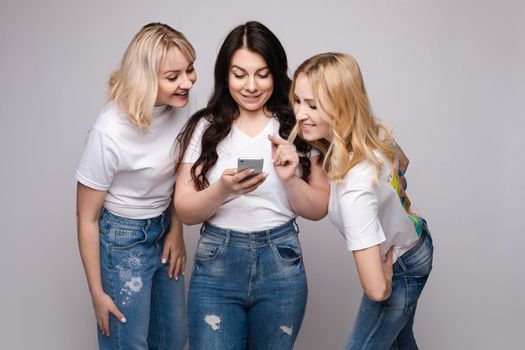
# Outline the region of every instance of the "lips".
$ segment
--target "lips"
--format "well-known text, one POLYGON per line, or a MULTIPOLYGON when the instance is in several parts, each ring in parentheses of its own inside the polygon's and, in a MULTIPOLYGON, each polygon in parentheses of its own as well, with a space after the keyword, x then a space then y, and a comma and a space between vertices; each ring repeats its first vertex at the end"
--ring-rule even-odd
POLYGON ((240 95, 247 101, 257 101, 261 96, 261 94, 253 96, 242 95, 242 94, 240 95))
POLYGON ((184 91, 180 92, 177 92, 173 94, 173 95, 181 97, 186 97, 188 95, 188 91, 184 91))
POLYGON ((306 130, 307 130, 316 126, 316 124, 311 124, 301 123, 300 125, 301 129, 306 130))

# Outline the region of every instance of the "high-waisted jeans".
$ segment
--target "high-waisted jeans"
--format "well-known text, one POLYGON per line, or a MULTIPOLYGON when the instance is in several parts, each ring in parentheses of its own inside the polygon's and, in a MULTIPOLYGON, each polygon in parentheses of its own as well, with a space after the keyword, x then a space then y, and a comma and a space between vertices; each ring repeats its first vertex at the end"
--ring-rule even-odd
POLYGON ((361 303, 352 333, 349 338, 346 348, 348 350, 362 350, 369 349, 373 350, 392 349, 414 350, 418 349, 413 332, 413 324, 417 303, 432 268, 433 252, 433 246, 432 239, 425 222, 421 235, 415 246, 398 258, 393 267, 394 272, 391 297, 384 301, 376 302, 371 300, 364 294, 361 303))
POLYGON ((149 219, 131 219, 115 215, 102 208, 99 224, 101 273, 104 291, 110 296, 128 321, 124 324, 110 314, 110 337, 105 336, 99 331, 99 343, 100 349, 124 350, 165 349, 179 350, 183 348, 186 338, 186 316, 183 278, 179 277, 178 281, 168 277, 169 264, 161 264, 164 234, 168 232, 170 225, 170 213, 168 208, 161 216, 149 219))
POLYGON ((273 229, 248 233, 219 228, 208 223, 204 223, 195 257, 195 261, 188 297, 189 344, 191 350, 263 350, 271 350, 292 349, 304 316, 307 297, 307 284, 297 230, 294 220, 273 229))

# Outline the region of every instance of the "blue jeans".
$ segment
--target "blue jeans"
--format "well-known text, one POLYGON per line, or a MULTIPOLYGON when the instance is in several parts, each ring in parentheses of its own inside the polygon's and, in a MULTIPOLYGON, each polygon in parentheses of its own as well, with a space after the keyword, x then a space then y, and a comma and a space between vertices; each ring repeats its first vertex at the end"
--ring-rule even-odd
POLYGON ((188 297, 189 345, 191 350, 259 350, 266 349, 271 350, 292 349, 304 316, 307 297, 307 285, 301 250, 294 221, 269 230, 248 233, 219 228, 208 223, 204 223, 195 257, 195 262, 188 297))
POLYGON ((168 274, 169 264, 161 264, 164 234, 170 229, 170 213, 169 208, 158 217, 147 219, 130 219, 113 214, 102 208, 99 222, 101 273, 104 291, 111 297, 121 312, 125 315, 127 322, 123 324, 110 314, 110 336, 104 336, 98 330, 99 349, 139 350, 150 349, 182 349, 186 340, 186 327, 184 285, 184 280, 179 275, 179 280, 169 279, 168 274))
POLYGON ((413 332, 413 324, 417 303, 432 268, 433 248, 432 239, 424 221, 422 233, 415 246, 398 258, 393 267, 394 271, 392 293, 389 299, 379 302, 372 301, 367 296, 363 295, 359 311, 355 321, 353 330, 345 349, 350 350, 360 350, 371 349, 375 350, 390 349, 404 349, 409 350, 418 349, 413 332))

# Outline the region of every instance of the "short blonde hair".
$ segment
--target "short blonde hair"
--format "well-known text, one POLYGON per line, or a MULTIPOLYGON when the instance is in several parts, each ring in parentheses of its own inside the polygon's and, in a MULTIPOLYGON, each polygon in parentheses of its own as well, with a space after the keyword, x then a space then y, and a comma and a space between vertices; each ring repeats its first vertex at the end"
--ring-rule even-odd
POLYGON ((148 128, 151 123, 153 110, 158 91, 158 73, 162 62, 171 50, 179 49, 192 63, 196 57, 194 48, 183 34, 165 24, 159 23, 151 23, 144 26, 134 37, 124 53, 120 66, 111 74, 108 84, 108 100, 114 101, 128 116, 129 121, 140 129, 148 128))
MULTIPOLYGON (((316 55, 308 59, 299 66, 294 75, 290 92, 290 101, 294 100, 294 91, 297 78, 301 73, 307 76, 312 87, 315 101, 321 113, 321 117, 331 126, 331 142, 324 140, 318 140, 310 143, 324 154, 323 167, 329 176, 330 180, 341 181, 347 172, 360 161, 366 158, 374 164, 379 173, 382 164, 373 152, 377 150, 395 165, 396 153, 394 140, 389 131, 378 121, 374 118, 364 84, 360 69, 355 59, 350 55, 330 52, 316 55)), ((301 136, 297 123, 290 137, 301 136)))

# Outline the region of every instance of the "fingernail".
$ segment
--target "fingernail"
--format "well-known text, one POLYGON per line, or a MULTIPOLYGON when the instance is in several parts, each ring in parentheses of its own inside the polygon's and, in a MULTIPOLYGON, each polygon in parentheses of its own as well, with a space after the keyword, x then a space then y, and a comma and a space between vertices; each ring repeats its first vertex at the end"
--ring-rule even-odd
POLYGON ((171 273, 169 276, 169 279, 172 279, 173 275, 171 273))
POLYGON ((163 263, 161 264, 165 264, 167 261, 167 259, 166 258, 162 258, 161 262, 163 263))
POLYGON ((176 281, 178 281, 178 274, 175 278, 176 281))
POLYGON ((123 317, 119 320, 123 323, 126 323, 126 319, 127 318, 123 317))
POLYGON ((184 270, 182 273, 183 277, 185 274, 184 270))

